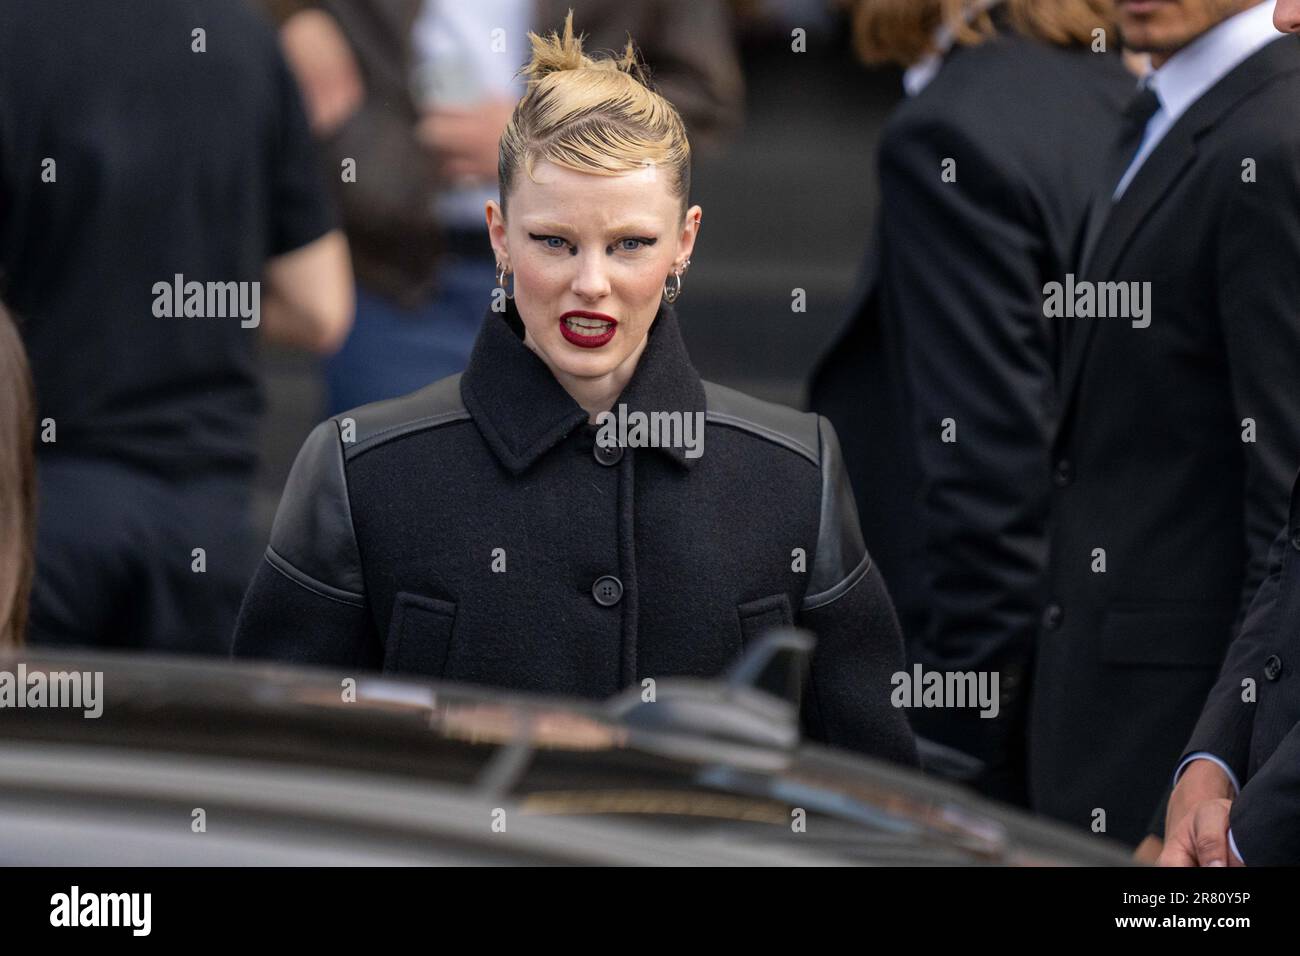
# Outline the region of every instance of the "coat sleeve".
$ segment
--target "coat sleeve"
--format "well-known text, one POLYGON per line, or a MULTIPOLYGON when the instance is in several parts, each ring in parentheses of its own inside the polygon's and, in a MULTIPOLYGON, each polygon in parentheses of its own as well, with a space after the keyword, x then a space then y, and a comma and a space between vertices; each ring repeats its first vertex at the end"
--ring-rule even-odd
POLYGON ((233 656, 335 666, 379 667, 382 659, 381 645, 370 616, 348 491, 341 437, 337 423, 331 419, 317 426, 307 438, 291 470, 272 529, 270 543, 246 593, 236 625, 233 656))
POLYGON ((1239 781, 1247 780, 1251 740, 1257 703, 1253 700, 1243 700, 1243 680, 1251 677, 1259 687, 1265 656, 1264 648, 1274 642, 1278 628, 1287 624, 1279 618, 1278 610, 1288 563, 1292 565, 1291 577, 1300 574, 1300 563, 1290 557, 1290 530, 1288 525, 1277 537, 1271 550, 1269 573, 1254 596, 1240 632, 1230 645, 1223 665, 1181 758, 1180 763, 1193 753, 1203 752, 1213 754, 1230 766, 1239 781))
POLYGON ((1232 834, 1244 862, 1250 866, 1295 866, 1300 859, 1300 724, 1296 724, 1271 756, 1247 783, 1233 804, 1230 819, 1232 834))
POLYGON ((911 766, 918 764, 916 744, 904 711, 891 705, 893 675, 904 669, 902 635, 886 588, 863 543, 854 500, 833 427, 827 419, 819 417, 822 485, 818 540, 807 590, 801 604, 798 621, 817 636, 804 708, 804 722, 809 737, 824 743, 911 766))
POLYGON ((1283 597, 1300 589, 1300 475, 1291 496, 1290 518, 1271 548, 1268 574, 1252 602, 1241 631, 1231 646, 1219 679, 1211 693, 1188 747, 1188 753, 1203 751, 1212 753, 1232 766, 1239 779, 1246 781, 1231 810, 1232 833, 1246 865, 1293 865, 1300 860, 1300 723, 1292 727, 1274 751, 1247 780, 1254 717, 1258 704, 1243 702, 1241 680, 1253 676, 1257 685, 1268 648, 1285 644, 1285 635, 1293 633, 1297 622, 1282 611, 1283 597))
POLYGON ((948 710, 918 711, 917 731, 997 766, 1006 762, 1025 709, 1027 673, 1042 611, 1042 588, 1047 560, 1053 387, 1052 349, 1042 311, 1042 268, 1053 260, 1039 209, 1023 185, 1026 176, 1006 159, 991 155, 980 138, 944 117, 901 121, 888 131, 881 151, 882 231, 881 297, 884 308, 895 317, 889 330, 906 397, 904 427, 920 464, 920 528, 928 580, 926 632, 915 637, 913 654, 930 671, 989 671, 999 674, 1002 697, 999 717, 986 719, 948 710), (957 179, 942 176, 947 160, 957 179))

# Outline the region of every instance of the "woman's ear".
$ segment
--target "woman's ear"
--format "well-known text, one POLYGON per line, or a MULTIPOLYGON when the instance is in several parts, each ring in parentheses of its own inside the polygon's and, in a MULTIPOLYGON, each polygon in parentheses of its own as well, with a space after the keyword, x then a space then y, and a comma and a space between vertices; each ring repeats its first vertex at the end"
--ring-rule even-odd
POLYGON ((508 270, 510 267, 510 259, 504 214, 500 206, 496 200, 489 200, 485 207, 485 216, 491 244, 493 248, 498 265, 504 265, 508 270))
POLYGON ((696 239, 699 231, 702 214, 702 209, 698 204, 687 209, 679 239, 675 267, 685 262, 691 258, 696 239))

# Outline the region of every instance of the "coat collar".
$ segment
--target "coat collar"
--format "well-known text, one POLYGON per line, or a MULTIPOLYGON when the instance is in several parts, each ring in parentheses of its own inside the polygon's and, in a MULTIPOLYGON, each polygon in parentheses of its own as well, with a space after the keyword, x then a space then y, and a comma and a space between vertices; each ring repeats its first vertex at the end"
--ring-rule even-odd
MULTIPOLYGON (((506 313, 488 310, 460 383, 462 399, 484 439, 503 466, 518 476, 587 421, 587 414, 554 377, 541 358, 523 343, 523 325, 513 302, 508 299, 506 313)), ((705 412, 704 386, 689 359, 674 310, 662 302, 633 377, 613 406, 626 405, 628 412, 705 412)), ((666 447, 655 449, 687 469, 698 459, 687 458, 683 447, 666 447)))

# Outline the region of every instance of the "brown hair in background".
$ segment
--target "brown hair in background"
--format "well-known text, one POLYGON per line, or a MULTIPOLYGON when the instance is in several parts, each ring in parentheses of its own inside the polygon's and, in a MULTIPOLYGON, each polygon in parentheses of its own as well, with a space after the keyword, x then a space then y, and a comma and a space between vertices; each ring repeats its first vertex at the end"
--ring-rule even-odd
MULTIPOLYGON (((972 0, 841 0, 851 12, 854 47, 859 57, 867 64, 890 63, 910 66, 932 51, 933 35, 942 22, 954 28, 959 45, 976 45, 994 34, 994 26, 988 13, 981 14, 967 25, 966 14, 973 5, 972 0)), ((1093 31, 1100 27, 1108 33, 1108 43, 1115 38, 1114 0, 1006 0, 996 8, 1005 10, 1013 29, 1025 36, 1058 46, 1087 45, 1093 43, 1093 31)))
POLYGON ((35 406, 32 382, 22 340, 4 308, 0 305, 0 650, 21 646, 26 629, 34 556, 36 481, 34 447, 35 406))

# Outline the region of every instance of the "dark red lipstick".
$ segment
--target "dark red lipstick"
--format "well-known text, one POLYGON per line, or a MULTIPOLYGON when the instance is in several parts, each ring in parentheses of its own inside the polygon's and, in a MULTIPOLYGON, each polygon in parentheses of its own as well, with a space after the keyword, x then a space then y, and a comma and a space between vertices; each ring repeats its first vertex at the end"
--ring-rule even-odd
POLYGON ((618 322, 612 317, 602 313, 583 310, 569 310, 560 317, 560 331, 568 342, 582 348, 598 348, 612 340, 617 330, 618 322))

